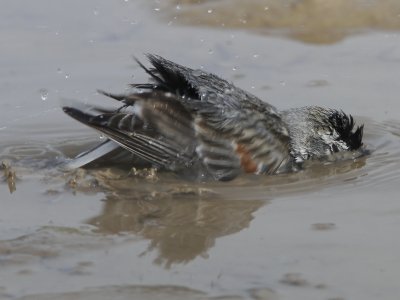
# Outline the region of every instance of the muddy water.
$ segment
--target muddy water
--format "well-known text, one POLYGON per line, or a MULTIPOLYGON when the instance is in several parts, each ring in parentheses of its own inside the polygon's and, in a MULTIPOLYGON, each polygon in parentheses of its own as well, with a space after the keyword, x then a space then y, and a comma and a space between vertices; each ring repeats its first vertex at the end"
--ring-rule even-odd
POLYGON ((333 1, 313 0, 251 0, 245 1, 235 0, 221 1, 206 0, 202 1, 194 0, 181 1, 177 0, 172 0, 154 4, 154 8, 161 7, 161 3, 166 4, 164 11, 168 19, 176 17, 175 21, 183 24, 200 25, 221 28, 238 28, 261 34, 272 35, 284 35, 305 42, 327 44, 338 42, 349 35, 367 32, 371 29, 399 30, 400 26, 400 3, 396 0, 383 0, 379 1, 363 0, 337 0, 333 1))
POLYGON ((400 220, 398 186, 400 179, 400 116, 399 91, 400 42, 397 30, 399 8, 396 1, 338 1, 330 6, 329 27, 314 18, 311 25, 305 21, 327 7, 321 1, 268 1, 267 7, 286 17, 257 23, 260 1, 254 1, 244 8, 254 15, 239 25, 225 21, 222 27, 202 27, 196 25, 212 25, 209 20, 222 12, 234 16, 242 9, 239 3, 226 1, 176 2, 122 1, 62 1, 55 7, 52 0, 22 4, 14 1, 4 1, 0 15, 0 30, 3 44, 0 50, 0 159, 4 163, 1 168, 0 201, 0 299, 378 299, 399 299, 400 242, 397 235, 400 220), (142 82, 146 77, 130 59, 132 53, 142 59, 142 52, 154 52, 186 65, 214 72, 280 108, 315 104, 342 109, 354 115, 358 123, 365 123, 365 145, 371 152, 369 156, 333 164, 311 165, 301 173, 267 177, 241 177, 232 182, 200 184, 179 179, 170 174, 133 173, 113 167, 91 170, 63 171, 60 165, 101 138, 97 134, 64 116, 59 108, 62 102, 76 100, 108 106, 114 105, 94 92, 99 88, 117 92, 125 89, 127 82, 142 82), (296 22, 301 22, 314 38, 299 38, 296 22), (339 39, 329 39, 328 30, 340 32, 339 39), (194 14, 196 22, 189 22, 187 17, 194 14))

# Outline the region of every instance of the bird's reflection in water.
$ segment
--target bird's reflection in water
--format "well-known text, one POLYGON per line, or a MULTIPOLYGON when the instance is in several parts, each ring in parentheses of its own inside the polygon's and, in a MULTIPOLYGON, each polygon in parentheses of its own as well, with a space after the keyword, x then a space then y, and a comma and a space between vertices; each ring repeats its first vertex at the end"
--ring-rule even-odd
POLYGON ((208 183, 202 184, 185 182, 178 178, 174 178, 172 174, 158 174, 147 170, 131 173, 113 168, 97 169, 91 173, 107 197, 101 214, 90 219, 86 222, 95 226, 99 232, 107 234, 132 233, 150 241, 148 249, 143 254, 153 251, 158 253, 155 263, 167 268, 173 264, 186 263, 194 259, 198 256, 207 257, 208 252, 215 244, 217 238, 240 232, 243 229, 249 227, 256 211, 263 206, 268 203, 269 199, 291 194, 299 195, 331 186, 341 186, 342 190, 344 182, 360 180, 368 156, 325 164, 317 163, 309 165, 304 171, 276 176, 265 176, 243 177, 229 183, 208 183))
POLYGON ((110 175, 98 176, 96 180, 102 180, 101 185, 107 185, 109 191, 101 214, 89 220, 88 223, 97 227, 99 232, 108 234, 125 233, 133 233, 150 241, 149 247, 143 254, 152 251, 157 251, 158 253, 155 263, 167 268, 173 264, 189 262, 198 256, 207 257, 207 253, 214 245, 217 238, 236 233, 249 226, 255 212, 267 202, 266 200, 232 200, 211 190, 194 185, 182 185, 182 183, 157 183, 142 179, 110 180, 105 180, 110 175))

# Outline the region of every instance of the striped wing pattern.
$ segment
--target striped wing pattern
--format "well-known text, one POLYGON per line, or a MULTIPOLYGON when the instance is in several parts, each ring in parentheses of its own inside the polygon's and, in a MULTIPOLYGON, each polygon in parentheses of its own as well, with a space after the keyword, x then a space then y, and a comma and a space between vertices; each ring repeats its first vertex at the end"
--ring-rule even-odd
POLYGON ((184 67, 154 55, 147 55, 154 68, 148 69, 138 62, 151 77, 150 83, 132 85, 142 91, 125 95, 115 95, 103 92, 102 93, 123 103, 123 107, 115 111, 93 108, 91 113, 69 107, 64 107, 65 112, 79 121, 101 132, 113 141, 128 151, 157 167, 174 170, 202 165, 213 178, 220 180, 231 180, 242 172, 253 173, 275 173, 278 169, 289 157, 288 148, 289 138, 287 129, 279 114, 274 107, 212 74, 184 67))

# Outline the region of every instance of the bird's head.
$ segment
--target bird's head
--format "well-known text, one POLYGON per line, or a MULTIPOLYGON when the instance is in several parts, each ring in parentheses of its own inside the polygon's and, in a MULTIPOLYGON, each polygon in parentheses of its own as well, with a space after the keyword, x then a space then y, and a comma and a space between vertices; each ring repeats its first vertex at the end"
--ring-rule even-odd
POLYGON ((283 119, 287 123, 291 140, 291 152, 293 157, 299 162, 308 159, 320 159, 335 153, 346 151, 354 151, 360 149, 362 145, 363 125, 359 126, 355 129, 355 123, 353 117, 344 113, 343 111, 328 109, 316 106, 286 110, 282 114, 283 119))

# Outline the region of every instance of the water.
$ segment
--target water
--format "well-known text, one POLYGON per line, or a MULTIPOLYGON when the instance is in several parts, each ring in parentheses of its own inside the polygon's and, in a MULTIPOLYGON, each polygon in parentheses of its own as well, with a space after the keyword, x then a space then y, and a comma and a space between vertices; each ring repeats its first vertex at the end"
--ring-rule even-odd
POLYGON ((8 164, 1 171, 0 197, 0 299, 208 299, 217 297, 231 299, 397 299, 400 289, 398 283, 400 242, 396 238, 400 220, 398 189, 400 178, 400 136, 399 77, 400 49, 395 1, 337 1, 331 12, 362 4, 358 20, 351 10, 352 21, 329 15, 330 24, 322 33, 315 30, 318 19, 307 25, 301 35, 285 23, 303 22, 305 13, 328 9, 316 1, 268 1, 266 10, 264 1, 250 1, 245 10, 227 1, 201 1, 200 5, 185 1, 156 2, 140 1, 69 1, 55 6, 49 1, 41 0, 23 7, 14 1, 5 1, 0 12, 0 26, 3 42, 0 51, 0 160, 8 164), (143 82, 148 78, 130 58, 134 55, 143 61, 145 52, 156 53, 183 64, 220 75, 281 109, 306 105, 319 105, 341 109, 355 117, 357 124, 365 124, 365 146, 371 151, 370 155, 354 160, 324 165, 314 164, 301 173, 267 177, 243 176, 231 182, 200 184, 180 179, 168 174, 154 174, 149 171, 135 172, 114 168, 65 172, 60 167, 66 160, 99 141, 99 135, 64 115, 60 108, 61 104, 76 100, 113 107, 114 103, 95 92, 98 88, 113 92, 123 92, 130 81, 143 82), (285 17, 276 21, 259 17, 260 12, 274 15, 277 11, 285 17), (368 16, 380 15, 382 11, 390 12, 384 20, 368 23, 368 16), (239 15, 233 24, 222 18, 221 11, 239 15), (208 18, 218 19, 221 26, 213 27, 208 18), (327 29, 336 29, 340 34, 327 35, 327 29), (194 15, 191 23, 184 17, 194 15), (173 19, 173 26, 164 26, 173 19))

